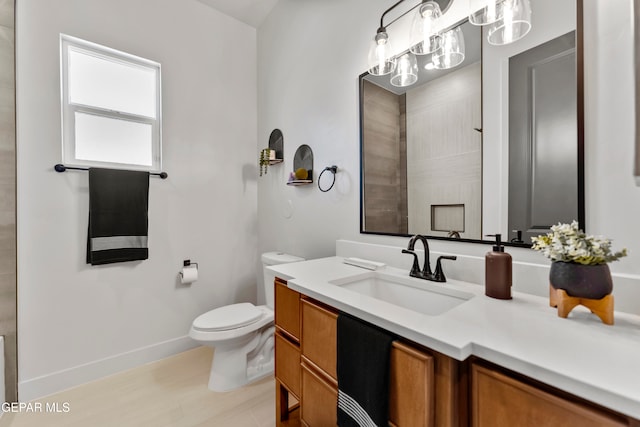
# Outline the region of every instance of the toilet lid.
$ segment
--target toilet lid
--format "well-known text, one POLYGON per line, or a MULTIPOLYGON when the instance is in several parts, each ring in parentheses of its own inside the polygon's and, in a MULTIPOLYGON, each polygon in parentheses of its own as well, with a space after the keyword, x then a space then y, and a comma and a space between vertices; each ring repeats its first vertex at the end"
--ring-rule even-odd
POLYGON ((198 330, 215 331, 219 331, 233 329, 245 326, 255 322, 262 316, 262 311, 250 303, 239 303, 217 308, 201 315, 194 320, 193 327, 198 330))

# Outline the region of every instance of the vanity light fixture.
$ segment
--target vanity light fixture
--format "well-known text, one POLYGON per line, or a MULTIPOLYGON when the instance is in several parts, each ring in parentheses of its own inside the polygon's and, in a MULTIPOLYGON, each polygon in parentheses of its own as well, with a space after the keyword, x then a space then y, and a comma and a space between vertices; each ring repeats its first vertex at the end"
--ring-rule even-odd
POLYGON ((388 35, 385 27, 381 26, 377 31, 370 48, 368 57, 370 74, 379 76, 389 74, 395 69, 396 63, 396 59, 392 55, 392 50, 388 35))
POLYGON ((515 42, 525 36, 531 30, 531 11, 530 0, 472 0, 470 4, 471 6, 471 12, 469 16, 469 22, 475 25, 490 25, 487 32, 488 42, 493 45, 504 45, 515 42))
MULTIPOLYGON (((452 68, 462 63, 465 57, 465 47, 464 36, 459 26, 443 33, 439 21, 443 14, 438 1, 432 0, 424 0, 385 25, 384 20, 386 15, 406 0, 400 0, 382 14, 379 27, 370 46, 368 58, 369 74, 377 76, 391 74, 391 84, 400 87, 412 85, 418 80, 417 61, 414 55, 422 55, 431 54, 431 61, 425 65, 425 70, 452 68), (387 31, 387 27, 415 10, 411 28, 409 52, 403 53, 399 57, 393 56, 393 50, 387 31)), ((475 25, 488 25, 487 36, 489 43, 493 45, 503 45, 515 42, 526 35, 531 30, 531 11, 530 0, 469 0, 470 13, 469 22, 475 25)))
POLYGON ((418 79, 418 71, 417 60, 414 54, 409 52, 400 56, 397 60, 397 64, 395 69, 392 73, 390 81, 391 84, 397 87, 405 87, 414 84, 418 79))
POLYGON ((470 7, 469 22, 474 25, 481 26, 491 24, 502 19, 502 0, 470 0, 470 7))
POLYGON ((442 15, 440 7, 435 1, 425 1, 419 7, 417 11, 414 15, 410 36, 411 46, 410 51, 417 55, 422 55, 435 52, 441 47, 441 38, 437 27, 438 21, 442 15))
POLYGON ((418 79, 418 71, 416 55, 436 54, 445 55, 442 51, 443 42, 438 25, 442 12, 439 4, 433 0, 422 0, 416 5, 393 20, 385 26, 384 19, 387 14, 406 0, 400 0, 383 13, 380 20, 380 25, 371 44, 368 57, 369 74, 379 76, 391 74, 391 84, 398 87, 404 87, 414 84, 418 79), (386 28, 401 18, 415 10, 409 39, 411 44, 409 51, 397 57, 393 56, 393 51, 386 28))
POLYGON ((465 43, 463 34, 460 26, 448 31, 442 35, 442 46, 439 51, 433 54, 432 59, 433 67, 436 69, 447 69, 452 68, 462 63, 465 58, 465 43))
POLYGON ((503 14, 502 21, 497 21, 490 26, 488 32, 488 40, 490 44, 497 45, 505 45, 516 41, 527 35, 531 28, 531 13, 530 0, 504 0, 502 11, 503 14))

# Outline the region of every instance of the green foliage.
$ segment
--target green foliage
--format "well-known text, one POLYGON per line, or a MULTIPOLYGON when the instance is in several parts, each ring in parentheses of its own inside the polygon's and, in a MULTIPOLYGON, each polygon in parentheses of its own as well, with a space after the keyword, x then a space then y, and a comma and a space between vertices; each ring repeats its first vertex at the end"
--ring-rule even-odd
POLYGON ((269 164, 270 152, 271 151, 269 148, 265 148, 260 151, 259 160, 259 164, 260 176, 267 173, 269 164))

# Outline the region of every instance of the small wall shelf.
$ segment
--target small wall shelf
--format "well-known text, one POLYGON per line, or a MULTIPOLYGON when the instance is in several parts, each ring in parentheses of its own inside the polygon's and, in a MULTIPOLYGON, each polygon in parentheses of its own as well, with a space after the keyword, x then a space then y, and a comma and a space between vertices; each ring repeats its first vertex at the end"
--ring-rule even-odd
POLYGON ((270 160, 270 164, 275 164, 283 162, 284 155, 283 148, 283 135, 282 131, 278 129, 274 129, 271 133, 269 138, 268 147, 276 153, 276 159, 270 160))
POLYGON ((287 182, 287 185, 294 186, 299 186, 311 184, 313 183, 313 180, 295 180, 287 182))
POLYGON ((261 150, 259 160, 259 171, 261 176, 267 173, 267 168, 284 162, 283 143, 283 133, 278 129, 274 129, 271 133, 269 137, 268 147, 261 150))
POLYGON ((287 185, 296 186, 308 185, 313 183, 313 153, 311 149, 308 145, 304 144, 299 146, 294 155, 293 164, 293 172, 290 179, 287 183, 287 185), (307 175, 301 173, 300 177, 304 177, 306 179, 296 179, 296 173, 299 169, 303 169, 307 171, 307 175))

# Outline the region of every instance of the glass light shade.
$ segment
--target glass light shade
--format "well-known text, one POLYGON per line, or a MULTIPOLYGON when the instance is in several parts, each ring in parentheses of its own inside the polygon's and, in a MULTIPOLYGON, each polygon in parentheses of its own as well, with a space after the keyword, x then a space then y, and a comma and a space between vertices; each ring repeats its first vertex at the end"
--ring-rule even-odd
POLYGON ((396 63, 395 57, 392 56, 392 51, 390 42, 387 33, 379 30, 371 44, 368 56, 369 72, 370 74, 379 76, 389 74, 395 69, 396 63))
POLYGON ((457 27, 447 32, 442 35, 442 48, 432 56, 432 61, 435 69, 447 69, 452 68, 462 63, 465 58, 465 44, 463 32, 460 27, 457 27))
POLYGON ((405 87, 414 84, 418 79, 418 71, 417 60, 414 54, 410 52, 400 56, 397 60, 397 64, 396 68, 393 72, 390 81, 391 84, 397 87, 405 87))
POLYGON ((531 8, 529 0, 504 0, 503 7, 503 17, 501 21, 497 21, 488 28, 488 42, 493 45, 503 45, 515 42, 525 36, 531 30, 531 8))
POLYGON ((501 20, 503 16, 503 0, 470 0, 470 8, 469 21, 471 24, 481 26, 495 23, 497 21, 501 20))
POLYGON ((419 7, 414 16, 410 34, 411 47, 410 50, 413 54, 422 55, 433 52, 440 48, 440 38, 438 32, 438 21, 442 14, 439 5, 433 1, 426 1, 419 7))

